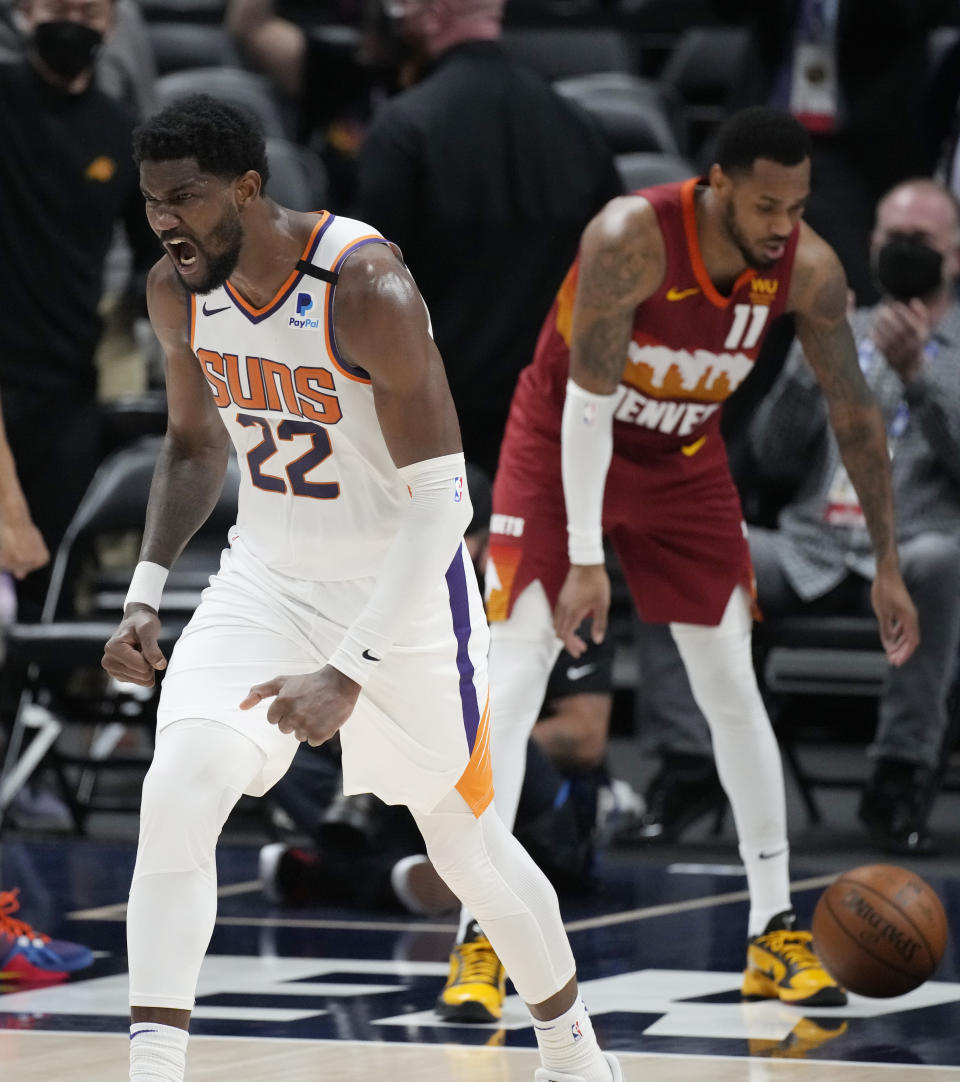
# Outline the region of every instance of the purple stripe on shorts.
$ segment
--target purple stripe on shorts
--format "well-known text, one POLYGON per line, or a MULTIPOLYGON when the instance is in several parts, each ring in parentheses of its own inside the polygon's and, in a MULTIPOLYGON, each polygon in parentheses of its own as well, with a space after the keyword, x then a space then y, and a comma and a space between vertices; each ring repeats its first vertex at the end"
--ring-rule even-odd
POLYGON ((469 655, 471 624, 469 601, 462 548, 459 548, 446 574, 454 632, 457 639, 457 665, 460 676, 459 683, 464 725, 469 747, 472 754, 480 721, 480 708, 473 680, 475 671, 469 655))

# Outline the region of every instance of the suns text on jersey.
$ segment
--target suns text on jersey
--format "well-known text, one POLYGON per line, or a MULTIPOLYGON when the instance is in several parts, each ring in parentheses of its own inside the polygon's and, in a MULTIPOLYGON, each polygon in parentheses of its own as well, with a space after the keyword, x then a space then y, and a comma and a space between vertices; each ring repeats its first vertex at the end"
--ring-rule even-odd
POLYGON ((241 361, 238 355, 200 348, 196 352, 218 407, 225 408, 232 404, 248 410, 281 411, 332 426, 340 421, 342 414, 332 373, 325 368, 299 366, 294 369, 283 363, 263 357, 247 356, 241 361))

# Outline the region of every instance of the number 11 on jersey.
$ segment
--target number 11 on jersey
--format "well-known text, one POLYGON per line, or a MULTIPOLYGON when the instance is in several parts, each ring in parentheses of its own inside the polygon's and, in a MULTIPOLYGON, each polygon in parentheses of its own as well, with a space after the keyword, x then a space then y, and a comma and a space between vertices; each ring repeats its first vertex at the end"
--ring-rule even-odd
POLYGON ((724 346, 725 350, 735 350, 739 349, 750 350, 757 344, 769 315, 769 305, 736 304, 734 308, 734 318, 724 346))

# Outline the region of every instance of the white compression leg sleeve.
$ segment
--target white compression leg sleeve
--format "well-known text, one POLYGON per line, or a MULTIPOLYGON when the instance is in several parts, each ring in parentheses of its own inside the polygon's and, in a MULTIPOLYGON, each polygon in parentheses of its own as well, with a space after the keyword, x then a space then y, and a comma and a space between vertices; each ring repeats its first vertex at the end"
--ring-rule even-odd
POLYGON ((493 623, 490 629, 489 676, 491 703, 491 756, 496 808, 501 819, 509 829, 513 829, 525 773, 527 743, 539 715, 551 672, 563 644, 554 635, 552 616, 546 594, 539 581, 534 581, 521 593, 506 621, 493 623))
MULTIPOLYGON (((507 620, 494 622, 490 627, 489 674, 491 705, 491 758, 495 803, 499 817, 509 829, 513 829, 525 774, 527 743, 541 709, 550 674, 562 645, 553 632, 552 616, 546 594, 538 580, 525 588, 517 599, 507 620)), ((465 907, 462 911, 458 943, 463 941, 472 917, 465 907)))
POLYGON ((215 847, 225 820, 240 796, 262 769, 264 756, 260 749, 245 736, 218 722, 197 719, 179 721, 160 732, 154 757, 143 786, 139 847, 129 898, 127 929, 131 1006, 192 1010, 201 963, 213 931, 217 905, 215 847))
POLYGON ((771 916, 790 908, 787 832, 783 775, 779 751, 757 684, 751 649, 752 617, 748 595, 742 587, 735 588, 720 624, 716 627, 681 624, 670 625, 690 681, 692 692, 710 727, 718 773, 731 805, 739 839, 740 854, 746 869, 751 902, 749 935, 760 934, 771 916))
POLYGON ((503 823, 492 805, 477 819, 457 791, 452 791, 432 813, 413 813, 425 841, 429 858, 446 883, 471 911, 481 925, 522 999, 529 1004, 539 1004, 561 990, 575 975, 575 962, 561 919, 556 893, 543 873, 503 823))

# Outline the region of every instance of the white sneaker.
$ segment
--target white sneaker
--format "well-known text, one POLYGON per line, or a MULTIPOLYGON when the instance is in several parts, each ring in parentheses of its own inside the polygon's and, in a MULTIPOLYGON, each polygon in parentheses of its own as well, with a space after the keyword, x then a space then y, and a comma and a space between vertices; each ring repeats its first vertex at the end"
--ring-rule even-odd
MULTIPOLYGON (((560 1072, 541 1067, 535 1073, 534 1082, 586 1082, 583 1076, 560 1072)), ((611 1053, 603 1053, 604 1057, 611 1069, 611 1082, 623 1082, 623 1074, 619 1063, 611 1053)))
POLYGON ((394 894, 407 911, 419 915, 437 916, 459 910, 461 903, 436 871, 426 855, 414 854, 398 860, 391 870, 391 884, 394 894))
POLYGON ((646 802, 642 794, 633 789, 631 785, 622 779, 611 778, 609 784, 599 788, 597 795, 597 804, 596 827, 599 839, 606 841, 619 828, 639 820, 646 810, 646 802))
POLYGON ((278 906, 284 904, 284 899, 277 882, 277 871, 281 859, 290 847, 286 843, 276 842, 265 845, 260 849, 258 861, 258 869, 261 888, 271 903, 278 906))

